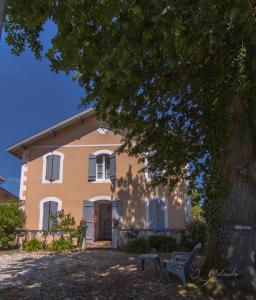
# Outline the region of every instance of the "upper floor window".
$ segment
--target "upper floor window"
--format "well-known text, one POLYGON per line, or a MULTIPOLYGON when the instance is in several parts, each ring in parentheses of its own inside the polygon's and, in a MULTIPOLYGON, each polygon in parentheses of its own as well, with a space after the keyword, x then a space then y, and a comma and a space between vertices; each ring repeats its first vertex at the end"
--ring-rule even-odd
POLYGON ((63 153, 57 152, 55 151, 44 155, 43 160, 43 175, 42 182, 45 183, 62 183, 63 181, 63 163, 64 157, 63 153))
POLYGON ((146 169, 145 176, 148 181, 154 180, 156 178, 163 176, 164 172, 164 170, 154 170, 154 171, 151 169, 149 161, 147 157, 145 159, 145 165, 146 169))
POLYGON ((95 151, 94 153, 89 155, 89 160, 88 177, 88 181, 97 182, 110 182, 115 180, 116 176, 116 155, 112 151, 106 150, 95 151))
POLYGON ((102 155, 98 155, 96 158, 96 180, 110 180, 110 155, 106 154, 102 155))

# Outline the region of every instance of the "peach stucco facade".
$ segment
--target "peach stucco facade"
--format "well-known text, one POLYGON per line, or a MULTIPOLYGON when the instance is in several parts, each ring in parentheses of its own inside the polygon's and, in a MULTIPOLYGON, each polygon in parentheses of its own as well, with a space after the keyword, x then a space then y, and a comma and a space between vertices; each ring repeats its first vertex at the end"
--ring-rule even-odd
POLYGON ((167 220, 166 228, 174 229, 179 229, 184 228, 186 221, 185 185, 181 181, 171 193, 167 189, 161 188, 153 189, 148 186, 148 182, 144 173, 139 172, 143 165, 138 163, 137 158, 130 157, 126 154, 116 155, 116 179, 114 183, 108 182, 92 182, 88 181, 88 159, 89 155, 100 150, 106 150, 114 152, 122 143, 122 136, 116 135, 110 131, 100 132, 99 128, 104 127, 103 123, 96 120, 93 114, 62 129, 54 131, 43 137, 31 142, 23 148, 21 155, 23 159, 21 182, 20 197, 24 203, 24 207, 27 218, 26 228, 32 230, 36 230, 40 229, 40 202, 46 198, 57 198, 61 200, 62 210, 73 215, 78 225, 83 216, 83 210, 84 200, 88 201, 93 198, 102 196, 103 200, 107 197, 110 199, 119 199, 122 204, 121 216, 121 228, 130 228, 147 229, 147 200, 156 195, 166 198, 167 204, 166 210, 167 220), (55 151, 63 155, 63 178, 62 183, 43 183, 43 158, 47 153, 55 151))

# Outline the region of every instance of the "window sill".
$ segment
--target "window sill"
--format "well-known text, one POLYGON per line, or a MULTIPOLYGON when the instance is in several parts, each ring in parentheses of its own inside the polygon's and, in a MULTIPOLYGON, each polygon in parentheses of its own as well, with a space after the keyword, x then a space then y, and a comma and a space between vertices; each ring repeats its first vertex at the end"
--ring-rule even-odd
POLYGON ((42 181, 42 184, 60 184, 64 182, 62 181, 58 181, 60 180, 56 181, 52 181, 54 182, 46 181, 42 181))
POLYGON ((92 183, 111 183, 111 180, 109 179, 107 180, 100 180, 92 181, 92 183))

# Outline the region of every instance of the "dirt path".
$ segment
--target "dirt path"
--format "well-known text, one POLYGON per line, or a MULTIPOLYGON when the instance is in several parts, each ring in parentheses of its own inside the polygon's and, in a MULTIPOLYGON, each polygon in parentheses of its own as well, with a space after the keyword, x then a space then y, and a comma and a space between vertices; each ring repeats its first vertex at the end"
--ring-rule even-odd
POLYGON ((158 277, 152 269, 148 267, 148 272, 142 272, 137 275, 135 263, 137 258, 118 251, 108 250, 88 250, 78 252, 62 254, 51 254, 39 253, 31 254, 23 252, 6 253, 0 255, 0 299, 35 299, 39 300, 44 299, 68 299, 72 300, 83 299, 162 299, 185 300, 214 299, 212 298, 203 296, 200 290, 195 284, 189 284, 185 290, 174 278, 166 279, 163 283, 159 283, 158 277))

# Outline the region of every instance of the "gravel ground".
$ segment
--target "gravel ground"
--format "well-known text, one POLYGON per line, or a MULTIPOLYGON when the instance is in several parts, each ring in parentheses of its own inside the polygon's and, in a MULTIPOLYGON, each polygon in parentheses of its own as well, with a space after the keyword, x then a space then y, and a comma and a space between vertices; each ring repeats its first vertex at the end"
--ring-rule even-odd
POLYGON ((185 290, 175 278, 165 278, 163 282, 159 283, 158 276, 154 271, 152 267, 148 266, 147 271, 136 273, 136 257, 118 251, 110 250, 87 250, 82 251, 62 254, 13 252, 0 254, 0 300, 9 299, 35 299, 39 300, 44 299, 68 299, 72 300, 83 299, 164 299, 183 300, 216 299, 201 293, 200 287, 190 282, 185 290))

